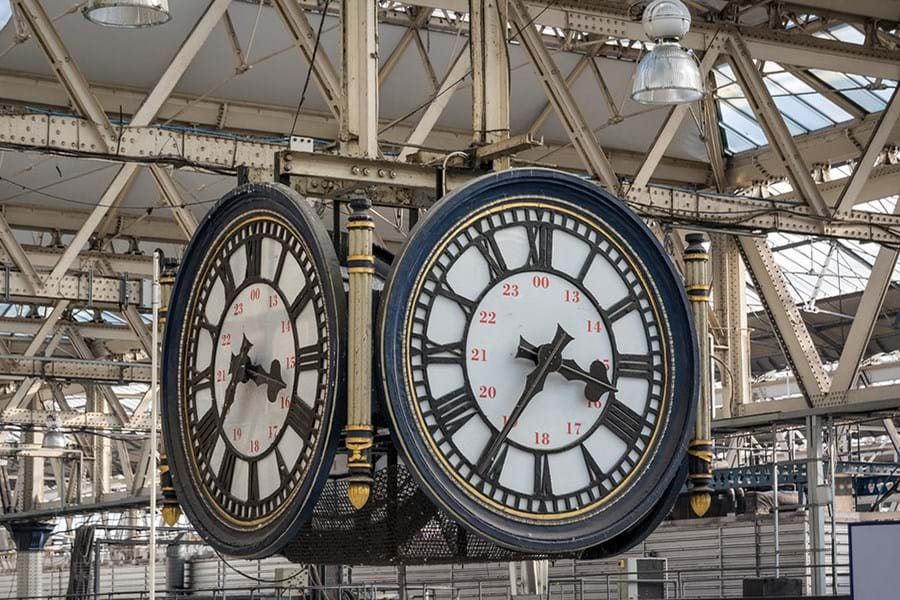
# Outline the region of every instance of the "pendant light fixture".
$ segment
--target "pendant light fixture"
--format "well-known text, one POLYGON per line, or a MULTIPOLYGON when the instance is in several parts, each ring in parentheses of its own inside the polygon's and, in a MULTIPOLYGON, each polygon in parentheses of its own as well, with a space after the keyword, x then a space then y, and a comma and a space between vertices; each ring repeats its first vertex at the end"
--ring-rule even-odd
POLYGON ((171 19, 167 0, 90 0, 83 10, 83 14, 89 21, 104 26, 122 28, 139 28, 148 27, 165 23, 171 19))
POLYGON ((638 64, 633 82, 632 99, 642 104, 667 105, 695 102, 703 97, 704 88, 698 61, 694 54, 680 45, 679 41, 688 33, 691 23, 691 13, 680 0, 652 0, 644 10, 642 22, 647 37, 656 45, 638 64))

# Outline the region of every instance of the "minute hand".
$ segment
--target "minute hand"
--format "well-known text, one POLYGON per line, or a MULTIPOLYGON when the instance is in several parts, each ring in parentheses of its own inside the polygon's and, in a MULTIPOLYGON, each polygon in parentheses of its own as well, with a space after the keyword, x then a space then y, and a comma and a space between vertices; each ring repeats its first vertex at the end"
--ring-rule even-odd
POLYGON ((506 423, 479 460, 479 467, 484 468, 490 464, 518 419, 533 397, 543 389, 547 376, 552 372, 558 370, 561 364, 560 356, 564 348, 574 339, 559 325, 553 339, 550 343, 537 348, 537 366, 526 378, 526 385, 515 407, 507 419, 506 423))

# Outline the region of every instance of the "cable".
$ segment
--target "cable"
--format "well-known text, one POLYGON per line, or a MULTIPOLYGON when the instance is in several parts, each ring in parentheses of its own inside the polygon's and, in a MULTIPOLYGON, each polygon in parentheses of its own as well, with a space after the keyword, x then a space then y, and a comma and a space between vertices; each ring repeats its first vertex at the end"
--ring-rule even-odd
POLYGON ((293 137, 302 105, 304 104, 308 88, 312 73, 315 67, 315 63, 320 43, 323 27, 331 0, 326 0, 324 7, 321 14, 321 18, 319 23, 311 57, 309 62, 309 66, 299 100, 289 135, 293 137))
MULTIPOLYGON (((223 555, 213 548, 213 550, 223 564, 239 575, 247 579, 249 579, 258 583, 273 585, 287 582, 295 578, 304 571, 302 569, 294 574, 284 578, 270 580, 256 577, 245 573, 227 561, 223 555)), ((309 567, 305 565, 304 569, 310 572, 309 567)))

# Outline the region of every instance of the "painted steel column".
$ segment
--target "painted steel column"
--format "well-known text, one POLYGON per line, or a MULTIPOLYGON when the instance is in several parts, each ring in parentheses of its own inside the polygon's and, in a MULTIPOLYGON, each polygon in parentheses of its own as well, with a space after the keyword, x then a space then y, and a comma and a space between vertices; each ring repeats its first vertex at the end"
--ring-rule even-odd
POLYGON ((711 234, 712 293, 716 320, 721 329, 717 336, 724 348, 721 352, 723 356, 723 406, 715 416, 725 418, 733 416, 739 411, 739 407, 751 400, 750 369, 750 334, 747 319, 746 286, 746 268, 741 258, 737 243, 732 235, 725 234, 711 234))
POLYGON ((691 306, 698 338, 700 393, 693 439, 689 442, 689 477, 690 501, 693 512, 698 516, 703 516, 709 509, 711 502, 711 489, 709 485, 712 478, 712 462, 711 415, 712 403, 710 369, 711 363, 709 336, 709 255, 704 247, 705 237, 703 233, 692 233, 685 236, 686 248, 684 253, 686 290, 691 306))
POLYGON ((55 527, 53 523, 38 521, 16 522, 8 526, 11 535, 15 541, 17 553, 16 558, 16 596, 26 598, 38 598, 43 596, 42 582, 43 566, 43 549, 50 535, 55 527))
MULTIPOLYGON (((160 457, 159 461, 160 487, 162 495, 162 507, 161 512, 164 523, 171 527, 175 525, 181 515, 181 511, 175 491, 172 475, 169 468, 166 449, 160 442, 160 457)), ((178 260, 161 258, 159 282, 160 296, 158 314, 159 331, 162 335, 165 330, 169 303, 178 269, 178 260)))
POLYGON ((343 37, 343 89, 340 139, 344 155, 378 158, 378 75, 376 2, 369 0, 342 0, 341 22, 343 37))
MULTIPOLYGON (((500 0, 469 0, 470 22, 470 50, 473 85, 473 142, 477 145, 486 145, 509 138, 510 119, 509 102, 509 63, 506 38, 508 17, 506 8, 508 2, 500 0)), ((508 156, 493 160, 494 170, 508 169, 512 162, 508 156)))
POLYGON ((807 467, 807 503, 809 507, 808 514, 810 535, 809 550, 810 554, 809 559, 810 564, 816 565, 812 570, 812 595, 826 595, 826 573, 825 560, 826 556, 825 515, 825 509, 828 504, 828 499, 830 487, 824 484, 824 466, 823 461, 824 455, 822 433, 823 426, 822 417, 814 415, 806 417, 807 467))
MULTIPOLYGON (((103 495, 110 491, 111 469, 112 457, 110 437, 95 435, 92 444, 93 450, 92 491, 93 500, 98 503, 103 500, 103 495)), ((87 411, 104 414, 109 412, 105 398, 97 386, 90 386, 85 389, 87 400, 87 411)))
POLYGON ((372 242, 374 223, 370 214, 371 203, 365 199, 357 199, 351 202, 352 213, 347 224, 349 240, 348 245, 347 267, 349 282, 348 321, 348 410, 346 432, 347 464, 349 475, 348 497, 355 508, 360 509, 367 503, 371 489, 373 468, 371 453, 374 435, 371 417, 372 359, 372 284, 375 270, 372 242))

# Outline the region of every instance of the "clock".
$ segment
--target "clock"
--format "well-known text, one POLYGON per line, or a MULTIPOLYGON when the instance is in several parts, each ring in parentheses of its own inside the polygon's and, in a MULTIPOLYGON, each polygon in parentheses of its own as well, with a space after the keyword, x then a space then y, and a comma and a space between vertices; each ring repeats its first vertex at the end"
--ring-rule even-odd
POLYGON ((346 310, 339 263, 323 224, 304 199, 285 185, 252 185, 241 187, 226 195, 206 216, 188 246, 172 291, 162 361, 163 433, 178 498, 195 528, 214 549, 234 556, 261 557, 275 553, 291 540, 308 517, 330 470, 344 413, 336 408, 338 398, 344 398, 346 310))
POLYGON ((381 370, 394 434, 416 478, 432 499, 470 529, 506 547, 526 552, 569 552, 607 543, 624 532, 636 531, 671 488, 683 462, 697 404, 697 347, 691 314, 679 275, 651 231, 618 199, 574 175, 529 168, 485 176, 450 194, 429 210, 398 256, 382 297, 379 324, 381 370))

